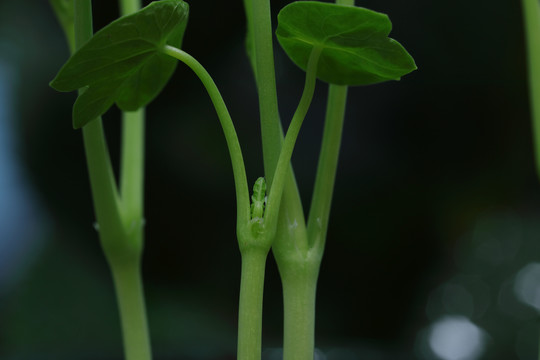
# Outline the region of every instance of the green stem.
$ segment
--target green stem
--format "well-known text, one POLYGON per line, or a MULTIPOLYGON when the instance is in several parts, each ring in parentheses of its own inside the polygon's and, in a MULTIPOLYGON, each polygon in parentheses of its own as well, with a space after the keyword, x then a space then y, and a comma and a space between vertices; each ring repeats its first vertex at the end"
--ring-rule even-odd
MULTIPOLYGON (((123 263, 111 263, 119 306, 122 326, 125 354, 127 360, 152 360, 150 336, 147 322, 141 273, 141 257, 143 249, 144 239, 144 165, 145 139, 145 109, 141 108, 132 112, 122 112, 122 133, 120 171, 120 187, 123 215, 123 221, 128 242, 139 250, 134 260, 123 263)), ((138 11, 141 7, 141 0, 119 0, 121 17, 138 11)))
MULTIPOLYGON (((317 280, 325 242, 340 145, 346 103, 347 87, 331 85, 329 90, 324 132, 311 207, 308 222, 308 228, 309 250, 303 254, 290 251, 281 257, 280 272, 283 287, 284 307, 284 360, 312 360, 314 356, 315 312, 315 305, 317 280)), ((340 5, 354 6, 354 0, 335 0, 340 5)))
MULTIPOLYGON (((284 308, 284 359, 291 360, 313 360, 315 301, 315 292, 319 261, 315 262, 315 267, 311 266, 313 262, 313 257, 309 250, 307 241, 300 241, 295 237, 281 237, 278 233, 273 249, 274 254, 278 263, 283 288, 284 308)), ((306 72, 306 79, 303 93, 299 104, 291 122, 284 141, 274 177, 274 183, 270 191, 265 217, 265 223, 268 229, 273 229, 277 218, 281 191, 296 139, 312 99, 314 91, 318 61, 323 48, 314 47, 310 55, 306 72)))
MULTIPOLYGON (((279 115, 275 75, 270 4, 270 0, 245 0, 246 11, 249 29, 252 33, 255 56, 255 66, 256 78, 259 100, 261 131, 265 174, 268 189, 271 189, 273 180, 283 141, 283 133, 279 115)), ((307 244, 305 221, 301 200, 292 168, 288 163, 288 170, 283 192, 281 209, 279 216, 277 233, 272 252, 277 255, 276 260, 280 262, 282 252, 286 253, 289 248, 294 248, 296 244, 307 244)))
POLYGON ((260 359, 261 355, 262 329, 263 295, 265 270, 265 266, 268 250, 257 248, 251 248, 242 252, 241 285, 239 303, 238 338, 238 347, 237 360, 251 360, 260 359))
POLYGON ((279 116, 274 65, 274 59, 272 37, 272 29, 270 13, 270 4, 269 0, 251 0, 251 4, 250 9, 246 8, 248 16, 248 24, 252 24, 256 69, 257 88, 259 97, 259 108, 262 138, 264 164, 267 184, 269 188, 272 186, 274 172, 278 161, 280 150, 283 139, 283 134, 280 123, 279 116))
POLYGON ((135 261, 113 266, 112 271, 119 305, 122 328, 123 339, 125 346, 125 358, 128 360, 148 360, 152 358, 149 337, 142 283, 140 271, 141 266, 139 261, 135 261))
POLYGON ((145 109, 143 108, 132 112, 122 112, 122 144, 121 155, 120 178, 120 189, 123 211, 123 218, 127 229, 135 228, 142 233, 143 232, 144 186, 144 153, 145 143, 144 139, 145 129, 145 109))
MULTIPOLYGON (((142 224, 143 220, 144 198, 144 157, 145 143, 144 139, 145 129, 145 108, 140 109, 132 112, 122 112, 122 142, 120 168, 120 192, 122 201, 124 224, 128 230, 130 229, 142 233, 138 236, 142 242, 143 237, 143 228, 142 224)), ((119 0, 121 17, 138 11, 141 7, 141 0, 119 0)))
POLYGON ((318 263, 313 264, 309 262, 305 262, 302 266, 298 266, 295 272, 281 273, 283 289, 284 309, 285 316, 284 319, 284 345, 283 360, 313 360, 314 354, 315 306, 317 278, 318 276, 318 263))
MULTIPOLYGON (((138 224, 131 224, 127 226, 124 212, 125 204, 121 203, 116 185, 104 134, 101 118, 97 118, 82 128, 83 136, 92 193, 101 243, 112 271, 119 305, 125 351, 127 360, 151 360, 150 347, 140 274, 140 258, 142 251, 142 230, 138 224)), ((92 9, 90 0, 79 0, 74 2, 75 43, 77 49, 92 37, 92 9)), ((123 171, 124 175, 136 172, 130 171, 123 171)), ((139 165, 131 164, 133 170, 139 165)), ((127 194, 122 194, 125 199, 127 194)), ((130 192, 129 196, 134 195, 130 192)))
POLYGON ((102 127, 101 119, 95 119, 82 128, 83 137, 94 207, 98 228, 101 243, 109 262, 115 261, 119 261, 126 256, 125 251, 126 246, 131 246, 126 241, 124 229, 122 221, 120 205, 113 173, 102 127))
MULTIPOLYGON (((255 44, 253 35, 254 31, 253 23, 252 18, 252 0, 243 0, 246 17, 246 50, 256 81, 257 72, 256 68, 255 51, 255 44)), ((277 102, 277 95, 276 100, 277 102)))
MULTIPOLYGON (((108 258, 122 256, 122 249, 125 244, 120 209, 120 203, 115 180, 104 134, 101 120, 99 117, 82 128, 84 145, 96 217, 98 224, 101 243, 108 258)), ((75 47, 80 48, 92 35, 92 9, 90 0, 80 0, 74 2, 74 29, 75 47)))
MULTIPOLYGON (((540 5, 538 0, 523 0, 522 5, 525 28, 525 32, 527 45, 528 64, 529 72, 529 92, 530 106, 532 114, 535 149, 535 155, 537 175, 540 179, 540 64, 540 5)), ((540 359, 540 348, 538 354, 538 359, 540 359)))
POLYGON ((141 8, 141 0, 119 0, 120 10, 121 16, 124 16, 133 13, 137 11, 141 8))
POLYGON ((330 85, 327 102, 327 110, 325 120, 325 124, 314 189, 308 221, 308 238, 310 242, 310 247, 314 249, 322 256, 324 249, 334 186, 342 134, 348 88, 348 86, 330 85))
POLYGON ((212 78, 203 66, 197 60, 187 53, 174 47, 166 45, 162 51, 166 54, 173 57, 182 62, 192 69, 199 78, 205 87, 209 95, 214 106, 222 127, 225 136, 231 159, 233 171, 237 201, 237 220, 240 228, 246 226, 250 220, 250 207, 249 192, 243 158, 237 135, 231 117, 220 93, 212 78))
MULTIPOLYGON (((318 47, 314 47, 310 55, 306 72, 306 78, 304 88, 301 99, 289 126, 281 151, 276 168, 274 176, 274 183, 270 190, 268 198, 268 203, 265 216, 265 228, 272 233, 277 225, 278 216, 283 189, 292 154, 300 128, 307 113, 313 97, 316 81, 317 67, 322 48, 318 47)), ((299 250, 307 251, 306 247, 299 250)), ((306 244, 296 244, 299 245, 308 245, 306 244)))
POLYGON ((538 0, 523 0, 522 4, 528 53, 529 83, 530 95, 529 93, 531 111, 533 120, 533 129, 535 146, 537 175, 540 177, 540 64, 540 5, 538 0))
POLYGON ((64 33, 71 55, 75 52, 74 23, 74 4, 72 0, 50 0, 49 2, 55 13, 64 33))

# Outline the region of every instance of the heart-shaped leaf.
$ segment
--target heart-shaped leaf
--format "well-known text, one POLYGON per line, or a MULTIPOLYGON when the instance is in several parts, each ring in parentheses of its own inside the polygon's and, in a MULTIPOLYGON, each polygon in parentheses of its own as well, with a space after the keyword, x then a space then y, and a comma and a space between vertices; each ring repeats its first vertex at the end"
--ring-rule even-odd
POLYGON ((187 23, 189 9, 188 4, 181 0, 162 0, 154 2, 137 12, 114 21, 99 31, 66 62, 50 85, 58 91, 72 91, 89 86, 75 101, 73 112, 73 127, 79 128, 104 113, 116 102, 119 108, 125 111, 133 111, 146 105, 158 95, 174 72, 177 61, 161 52, 164 45, 180 47, 187 23))
POLYGON ((323 48, 317 70, 317 77, 325 82, 342 85, 364 85, 377 83, 389 80, 398 80, 404 75, 416 69, 415 61, 398 42, 388 37, 392 26, 387 15, 363 8, 311 1, 299 1, 285 6, 279 13, 276 34, 279 42, 293 62, 306 71, 309 56, 313 47, 317 46, 323 48))

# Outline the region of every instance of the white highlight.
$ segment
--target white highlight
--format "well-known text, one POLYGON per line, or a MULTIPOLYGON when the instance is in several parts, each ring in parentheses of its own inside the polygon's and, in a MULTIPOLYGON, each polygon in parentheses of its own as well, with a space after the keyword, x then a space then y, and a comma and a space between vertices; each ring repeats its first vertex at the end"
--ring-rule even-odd
POLYGON ((530 263, 519 271, 516 277, 514 285, 514 292, 520 301, 537 309, 540 310, 540 263, 530 263))
POLYGON ((478 359, 484 351, 485 345, 485 336, 482 330, 467 318, 463 316, 444 316, 432 325, 429 334, 428 342, 431 349, 435 355, 444 360, 471 360, 478 359))

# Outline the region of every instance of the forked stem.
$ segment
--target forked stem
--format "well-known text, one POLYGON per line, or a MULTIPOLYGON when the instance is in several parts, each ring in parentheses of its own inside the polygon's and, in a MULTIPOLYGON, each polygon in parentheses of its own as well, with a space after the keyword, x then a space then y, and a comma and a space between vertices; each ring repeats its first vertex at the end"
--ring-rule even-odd
MULTIPOLYGON (((123 180, 124 192, 118 193, 100 117, 86 124, 82 129, 93 200, 101 244, 112 271, 119 306, 126 360, 151 360, 151 351, 140 272, 140 259, 142 251, 142 221, 132 221, 142 217, 142 151, 141 147, 142 132, 137 136, 132 132, 128 132, 128 147, 139 147, 134 153, 123 157, 122 173, 124 178, 131 177, 129 181, 123 180), (125 204, 129 204, 130 214, 126 219, 125 204)), ((74 2, 74 28, 75 48, 79 48, 92 37, 92 9, 90 0, 79 0, 74 2)))
POLYGON ((277 225, 280 204, 287 173, 294 148, 300 129, 312 101, 316 82, 318 62, 323 49, 319 47, 314 47, 311 52, 308 63, 304 88, 299 104, 294 114, 286 134, 278 160, 274 176, 274 181, 270 190, 268 198, 268 204, 266 209, 265 222, 267 229, 272 229, 274 232, 277 225))

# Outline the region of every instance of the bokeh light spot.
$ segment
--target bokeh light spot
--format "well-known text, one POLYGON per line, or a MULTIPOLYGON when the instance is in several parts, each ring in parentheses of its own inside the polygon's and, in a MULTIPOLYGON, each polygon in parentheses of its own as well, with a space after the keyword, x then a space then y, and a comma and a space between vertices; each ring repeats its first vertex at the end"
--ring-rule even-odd
POLYGON ((484 351, 485 345, 485 336, 482 330, 467 318, 462 316, 445 316, 434 323, 431 327, 429 335, 429 344, 431 349, 435 355, 444 360, 471 360, 478 359, 484 351))

